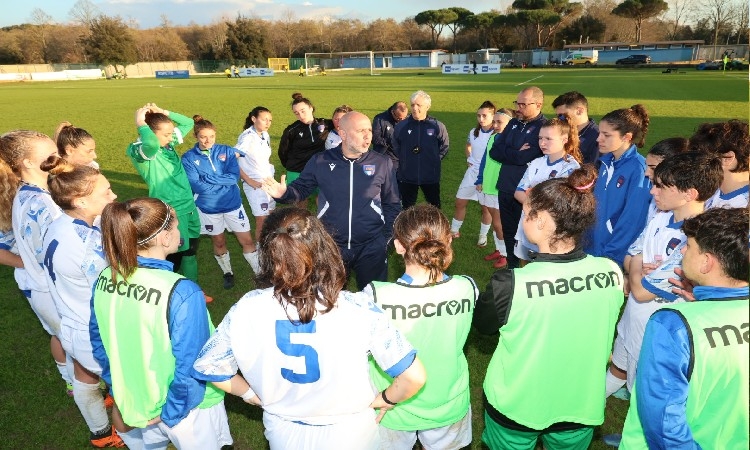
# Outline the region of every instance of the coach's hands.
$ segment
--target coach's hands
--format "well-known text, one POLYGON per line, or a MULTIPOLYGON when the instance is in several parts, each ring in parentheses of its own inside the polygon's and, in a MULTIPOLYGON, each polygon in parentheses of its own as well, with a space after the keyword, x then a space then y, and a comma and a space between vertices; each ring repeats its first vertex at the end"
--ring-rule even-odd
POLYGON ((283 196, 287 189, 286 179, 286 175, 281 175, 279 183, 272 177, 265 178, 262 182, 262 189, 269 195, 274 198, 279 198, 283 196))

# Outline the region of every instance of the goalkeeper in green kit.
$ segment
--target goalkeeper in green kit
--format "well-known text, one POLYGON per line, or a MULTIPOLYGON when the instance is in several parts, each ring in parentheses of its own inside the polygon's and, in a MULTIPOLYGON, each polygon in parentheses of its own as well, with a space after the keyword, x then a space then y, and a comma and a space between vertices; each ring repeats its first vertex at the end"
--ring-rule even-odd
POLYGON ((178 252, 169 256, 168 260, 173 263, 175 271, 196 282, 198 277, 196 254, 200 233, 200 223, 191 188, 179 156, 175 150, 175 146, 183 142, 183 138, 193 127, 194 123, 193 119, 161 108, 151 102, 136 111, 135 119, 139 137, 137 141, 129 145, 126 153, 148 187, 150 197, 160 199, 174 208, 178 218, 180 237, 180 245, 178 252))

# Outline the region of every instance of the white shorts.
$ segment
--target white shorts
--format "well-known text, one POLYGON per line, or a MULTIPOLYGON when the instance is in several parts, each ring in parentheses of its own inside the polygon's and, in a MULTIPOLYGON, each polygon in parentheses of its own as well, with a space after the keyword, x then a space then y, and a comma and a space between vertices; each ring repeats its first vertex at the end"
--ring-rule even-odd
POLYGON ((625 346, 623 338, 619 333, 615 339, 612 355, 612 363, 619 369, 627 371, 627 389, 632 392, 633 386, 635 380, 638 357, 635 357, 628 352, 625 346))
POLYGON ((348 449, 377 450, 379 442, 378 426, 375 421, 376 417, 375 411, 370 408, 361 413, 352 415, 346 420, 335 424, 319 426, 304 424, 287 420, 275 415, 263 412, 264 433, 269 443, 271 450, 284 450, 288 449, 303 450, 334 449, 348 449))
POLYGON ((243 182, 243 189, 249 204, 254 217, 268 216, 275 208, 276 204, 275 200, 260 188, 254 188, 243 182))
POLYGON ((97 375, 101 375, 102 368, 93 356, 93 350, 90 339, 89 331, 78 329, 69 325, 63 320, 59 337, 63 348, 68 356, 76 360, 82 366, 89 371, 97 375))
POLYGON ((179 450, 219 450, 224 446, 233 444, 229 429, 227 416, 223 401, 207 409, 194 408, 185 418, 172 428, 163 423, 156 424, 140 429, 136 428, 126 434, 127 443, 129 450, 165 450, 170 442, 179 450))
POLYGON ((468 200, 478 200, 478 192, 474 183, 476 182, 479 172, 479 165, 473 165, 468 167, 457 191, 456 198, 468 200))
POLYGON ((209 235, 213 236, 222 234, 226 230, 233 232, 250 232, 250 222, 242 205, 237 209, 228 213, 206 214, 198 209, 201 226, 201 234, 209 235))
POLYGON ((31 295, 28 299, 31 307, 39 319, 43 327, 47 333, 53 336, 59 336, 60 332, 60 324, 61 318, 57 310, 53 299, 50 292, 45 292, 32 290, 31 295))
POLYGON ((499 209, 498 199, 497 195, 490 194, 486 194, 482 192, 478 192, 478 202, 483 206, 494 209, 499 209))
POLYGON ((469 410, 463 418, 453 424, 442 427, 432 429, 416 431, 405 431, 393 430, 382 426, 378 427, 381 439, 380 450, 411 450, 418 439, 425 450, 457 450, 467 446, 472 442, 471 408, 469 410))

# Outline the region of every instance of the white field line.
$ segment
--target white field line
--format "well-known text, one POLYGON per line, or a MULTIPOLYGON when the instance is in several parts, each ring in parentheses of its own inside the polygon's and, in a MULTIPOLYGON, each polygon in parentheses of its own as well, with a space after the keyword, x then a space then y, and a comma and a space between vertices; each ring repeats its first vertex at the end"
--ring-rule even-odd
POLYGON ((530 79, 521 83, 519 83, 513 86, 519 86, 535 80, 544 76, 545 75, 540 75, 540 76, 530 79))

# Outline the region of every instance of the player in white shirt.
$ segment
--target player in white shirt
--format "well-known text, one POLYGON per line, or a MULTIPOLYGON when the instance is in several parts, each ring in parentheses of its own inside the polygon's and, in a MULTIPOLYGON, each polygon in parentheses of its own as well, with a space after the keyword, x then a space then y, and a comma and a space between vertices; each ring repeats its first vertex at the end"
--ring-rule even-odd
MULTIPOLYGON (((528 197, 528 190, 547 179, 568 177, 570 173, 579 168, 582 160, 582 156, 579 147, 578 131, 576 127, 571 125, 571 117, 566 114, 559 118, 546 119, 539 132, 539 145, 544 155, 530 162, 523 176, 516 189, 514 196, 523 206, 528 197)), ((514 252, 519 259, 522 268, 530 259, 529 251, 538 251, 538 247, 527 240, 523 230, 524 214, 522 213, 517 232, 515 237, 516 241, 514 252)))
POLYGON ((652 314, 669 302, 683 300, 674 294, 668 278, 674 277, 674 269, 680 266, 681 260, 680 248, 687 241, 681 229, 682 221, 704 212, 704 204, 721 181, 722 175, 719 158, 706 153, 687 152, 675 155, 663 161, 654 169, 652 193, 659 211, 628 250, 625 266, 629 274, 630 291, 625 309, 618 323, 611 364, 607 376, 606 392, 608 396, 615 392, 627 381, 627 388, 632 391, 638 359, 647 321, 652 314))
POLYGON ((66 381, 69 395, 72 395, 72 381, 66 365, 66 356, 58 337, 60 329, 60 318, 50 294, 43 268, 42 240, 49 224, 63 212, 53 201, 47 190, 48 171, 59 158, 56 145, 49 137, 42 133, 26 130, 17 130, 3 134, 0 138, 0 157, 20 182, 10 207, 10 196, 3 196, 0 208, 6 211, 12 210, 12 227, 18 253, 23 262, 25 277, 25 286, 18 285, 27 295, 32 309, 36 314, 45 330, 50 336, 50 349, 62 378, 66 381))
POLYGON ((379 443, 377 421, 398 403, 411 397, 423 386, 425 379, 424 369, 411 346, 367 295, 342 291, 347 279, 338 248, 321 224, 309 211, 296 208, 283 208, 270 214, 260 238, 261 271, 258 275, 261 284, 269 287, 250 292, 234 305, 202 350, 194 366, 194 377, 212 382, 218 387, 264 409, 265 435, 272 449, 375 449, 379 443), (368 353, 397 381, 377 394, 371 383, 368 370, 368 353), (379 416, 372 408, 381 410, 379 416))
POLYGON ((339 135, 339 122, 344 115, 354 110, 349 106, 344 104, 336 108, 333 113, 332 118, 333 128, 328 134, 326 138, 325 145, 325 150, 334 148, 338 146, 342 143, 342 139, 339 135))
POLYGON ((726 122, 701 124, 694 135, 690 139, 690 146, 692 150, 699 150, 716 154, 722 158, 723 179, 719 188, 710 199, 706 201, 706 209, 719 207, 734 208, 744 208, 748 207, 750 176, 750 134, 747 122, 734 119, 726 122))
MULTIPOLYGON (((661 140, 652 146, 649 150, 645 158, 646 165, 645 174, 653 184, 654 169, 664 160, 676 154, 688 151, 688 147, 689 143, 688 139, 680 137, 674 137, 661 140)), ((647 224, 651 221, 658 211, 652 196, 647 217, 647 224)))
POLYGON ((58 125, 53 138, 57 145, 58 149, 58 154, 69 162, 76 165, 87 165, 99 170, 99 165, 96 161, 97 157, 96 150, 96 145, 93 137, 85 130, 81 128, 73 126, 70 122, 62 122, 58 125))
MULTIPOLYGON (((63 214, 50 224, 44 236, 43 245, 45 275, 53 298, 61 317, 59 338, 66 353, 73 364, 74 399, 91 432, 90 440, 95 447, 113 447, 123 443, 110 426, 99 385, 102 368, 94 358, 89 332, 92 290, 102 269, 107 266, 102 249, 101 232, 93 223, 105 207, 116 198, 107 180, 98 170, 86 165, 74 165, 63 159, 50 173, 49 188, 52 199, 63 209, 63 214)), ((114 411, 113 420, 120 416, 114 411)))
MULTIPOLYGON (((460 229, 466 216, 466 209, 470 200, 479 201, 479 195, 475 183, 478 177, 482 159, 485 154, 488 141, 494 132, 493 119, 497 107, 488 100, 481 104, 476 113, 477 125, 470 130, 466 144, 467 169, 456 193, 455 210, 451 225, 451 233, 454 238, 460 237, 460 229)), ((487 244, 487 234, 492 224, 492 217, 487 209, 483 209, 477 246, 484 248, 487 244)))
POLYGON ((276 201, 261 188, 263 178, 273 177, 275 171, 274 166, 269 162, 272 152, 268 130, 272 122, 272 115, 269 109, 262 106, 256 106, 249 114, 245 121, 244 131, 239 135, 235 148, 241 152, 238 157, 243 189, 256 221, 255 234, 255 241, 259 239, 264 220, 268 214, 275 209, 276 201))

